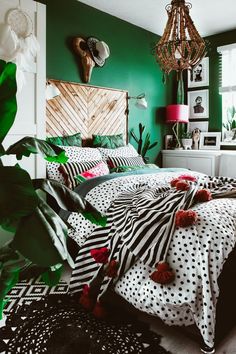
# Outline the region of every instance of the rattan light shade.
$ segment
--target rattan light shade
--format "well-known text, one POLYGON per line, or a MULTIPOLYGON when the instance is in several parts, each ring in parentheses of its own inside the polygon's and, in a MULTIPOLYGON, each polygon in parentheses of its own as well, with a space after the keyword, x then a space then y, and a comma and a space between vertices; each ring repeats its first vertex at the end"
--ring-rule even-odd
POLYGON ((185 0, 172 0, 171 4, 167 5, 166 8, 168 15, 168 21, 162 37, 156 46, 156 53, 157 59, 162 69, 165 73, 169 73, 173 70, 178 71, 182 71, 186 69, 191 69, 199 63, 206 54, 207 48, 206 42, 200 36, 189 14, 189 10, 191 7, 191 3, 185 3, 185 0))

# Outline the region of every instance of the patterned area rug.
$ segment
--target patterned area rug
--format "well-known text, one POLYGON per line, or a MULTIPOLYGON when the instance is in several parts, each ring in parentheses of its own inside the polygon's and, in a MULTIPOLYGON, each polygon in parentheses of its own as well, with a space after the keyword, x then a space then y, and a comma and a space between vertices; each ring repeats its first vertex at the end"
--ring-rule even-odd
POLYGON ((141 353, 146 354, 170 354, 160 344, 161 336, 149 330, 148 325, 134 319, 128 314, 122 311, 113 311, 111 318, 103 320, 97 319, 81 307, 78 303, 78 294, 66 295, 67 283, 62 283, 55 287, 50 289, 42 283, 38 281, 32 281, 29 285, 25 282, 17 284, 10 294, 11 300, 5 312, 7 315, 6 326, 1 328, 0 335, 0 353, 30 353, 69 354, 78 353, 78 347, 80 354, 137 354, 141 353))

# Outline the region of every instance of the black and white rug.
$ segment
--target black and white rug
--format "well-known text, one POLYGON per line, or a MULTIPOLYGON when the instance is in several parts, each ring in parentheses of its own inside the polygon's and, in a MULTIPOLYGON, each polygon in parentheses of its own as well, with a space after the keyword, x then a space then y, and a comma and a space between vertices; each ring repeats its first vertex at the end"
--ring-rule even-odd
POLYGON ((137 354, 141 353, 150 354, 170 354, 160 344, 161 336, 149 330, 148 325, 130 317, 127 313, 119 311, 112 312, 112 316, 103 320, 95 318, 92 314, 83 309, 78 302, 78 295, 74 294, 70 295, 63 293, 67 287, 66 283, 62 283, 55 287, 50 289, 39 282, 31 282, 30 284, 26 284, 22 287, 18 283, 15 290, 14 288, 11 293, 14 303, 9 302, 9 308, 5 312, 7 315, 6 325, 0 329, 0 353, 26 353, 72 354, 76 353, 85 354, 137 354), (20 292, 20 288, 24 295, 19 297, 20 292))

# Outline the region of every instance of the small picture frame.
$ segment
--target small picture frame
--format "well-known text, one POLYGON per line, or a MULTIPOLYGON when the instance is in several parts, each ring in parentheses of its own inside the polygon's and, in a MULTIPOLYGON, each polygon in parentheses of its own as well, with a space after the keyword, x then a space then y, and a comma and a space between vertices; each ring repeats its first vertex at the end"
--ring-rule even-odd
POLYGON ((192 130, 198 129, 202 132, 208 132, 208 125, 209 125, 208 121, 200 121, 197 120, 193 121, 189 121, 188 126, 188 132, 192 133, 194 131, 192 130))
POLYGON ((188 97, 189 113, 189 117, 190 119, 194 119, 209 118, 209 91, 207 88, 206 90, 202 90, 188 91, 188 97))
POLYGON ((190 88, 206 86, 209 86, 209 57, 206 57, 202 59, 202 61, 191 70, 188 70, 188 87, 190 88))
POLYGON ((173 149, 174 140, 174 136, 172 135, 165 135, 165 137, 164 146, 165 150, 173 149))
POLYGON ((199 149, 214 150, 220 150, 221 132, 202 132, 200 135, 200 140, 199 149))

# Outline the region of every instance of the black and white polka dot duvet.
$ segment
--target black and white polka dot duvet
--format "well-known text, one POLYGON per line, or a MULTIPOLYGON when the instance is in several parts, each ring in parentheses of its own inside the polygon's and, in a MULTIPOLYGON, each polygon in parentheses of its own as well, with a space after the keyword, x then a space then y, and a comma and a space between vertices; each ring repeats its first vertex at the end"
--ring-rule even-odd
MULTIPOLYGON (((236 199, 221 198, 223 199, 214 199, 206 203, 196 204, 192 209, 198 212, 198 221, 196 225, 186 228, 176 228, 168 252, 167 261, 175 271, 176 277, 173 283, 164 285, 153 282, 149 277, 153 270, 138 261, 119 279, 115 286, 115 291, 138 309, 159 317, 168 325, 188 325, 196 323, 206 344, 211 347, 214 343, 214 332, 217 298, 219 294, 217 279, 229 254, 235 245, 236 215, 236 199)), ((151 188, 167 184, 172 179, 178 176, 181 172, 175 173, 163 173, 120 177, 103 183, 94 188, 87 194, 86 199, 105 214, 114 199, 121 193, 141 184, 151 188)), ((77 241, 79 245, 83 244, 86 238, 96 228, 80 215, 73 213, 68 220, 76 230, 70 235, 77 241)), ((191 172, 192 175, 197 176, 201 179, 203 175, 191 172)), ((72 275, 72 282, 76 277, 76 268, 72 275)))

